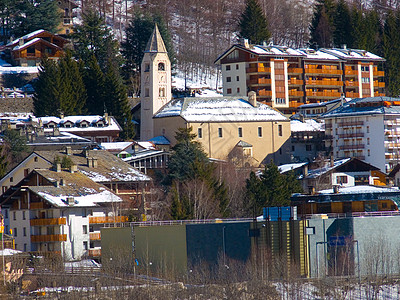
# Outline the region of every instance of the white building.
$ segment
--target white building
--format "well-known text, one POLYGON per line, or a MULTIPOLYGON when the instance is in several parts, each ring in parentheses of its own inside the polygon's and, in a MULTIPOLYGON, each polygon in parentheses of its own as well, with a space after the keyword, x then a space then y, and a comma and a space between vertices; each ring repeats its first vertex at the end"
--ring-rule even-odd
POLYGON ((378 167, 382 172, 389 172, 400 160, 400 99, 385 97, 371 97, 354 99, 344 104, 340 107, 322 116, 325 120, 325 131, 327 136, 331 135, 332 139, 326 142, 326 147, 331 147, 333 155, 335 159, 351 157, 356 157, 378 167))
POLYGON ((15 248, 24 251, 32 251, 58 253, 67 261, 80 259, 84 257, 95 257, 100 255, 100 228, 106 223, 110 223, 126 221, 127 218, 119 215, 119 205, 123 200, 104 186, 93 181, 82 173, 74 171, 69 171, 37 169, 33 171, 15 187, 15 191, 4 200, 1 205, 5 222, 5 232, 12 234, 15 239, 15 248))

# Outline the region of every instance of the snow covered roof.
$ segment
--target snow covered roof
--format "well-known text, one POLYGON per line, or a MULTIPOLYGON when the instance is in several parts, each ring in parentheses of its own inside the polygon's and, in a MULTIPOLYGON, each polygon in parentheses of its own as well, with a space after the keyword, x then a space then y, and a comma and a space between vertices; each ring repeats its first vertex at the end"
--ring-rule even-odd
POLYGON ((290 121, 291 127, 291 131, 294 132, 298 132, 317 131, 322 131, 326 130, 324 128, 325 122, 319 122, 313 119, 307 119, 303 122, 299 120, 292 120, 290 121))
POLYGON ((279 169, 280 173, 285 173, 291 170, 294 170, 299 168, 309 163, 305 162, 301 162, 303 163, 296 163, 286 164, 278 166, 278 171, 279 169))
POLYGON ((400 103, 400 98, 382 97, 369 97, 365 98, 356 98, 343 104, 343 105, 331 111, 326 113, 321 116, 322 118, 345 117, 359 115, 384 114, 400 114, 400 106, 397 105, 397 103, 400 103), (395 105, 391 105, 395 102, 397 102, 395 105))
POLYGON ((330 48, 328 49, 324 48, 319 50, 321 50, 321 51, 335 56, 342 59, 351 60, 351 59, 358 60, 365 60, 372 61, 370 60, 381 61, 385 61, 385 59, 365 50, 355 49, 330 48))
POLYGON ((18 44, 20 39, 25 40, 31 39, 32 38, 41 33, 45 32, 45 30, 41 29, 34 31, 21 37, 20 38, 13 41, 7 44, 6 47, 10 47, 15 45, 18 44))
MULTIPOLYGON (((364 186, 358 186, 344 187, 340 187, 338 193, 341 194, 353 194, 372 193, 387 193, 394 192, 398 193, 399 189, 396 187, 388 187, 374 186, 366 185, 364 186)), ((317 193, 321 194, 334 194, 334 193, 333 189, 325 189, 327 190, 322 190, 317 193)))
POLYGON ((252 106, 245 98, 226 97, 222 98, 200 98, 191 97, 176 99, 171 101, 161 108, 154 118, 173 117, 180 116, 189 122, 239 122, 262 121, 286 121, 288 120, 283 114, 267 105, 259 103, 258 102, 256 107, 252 106))
POLYGON ((136 144, 145 149, 150 149, 154 150, 155 148, 154 143, 149 141, 139 141, 135 143, 138 143, 136 144))
POLYGON ((252 144, 246 142, 242 140, 240 140, 237 144, 236 146, 241 147, 245 147, 243 148, 249 147, 253 147, 253 145, 250 145, 252 144))
POLYGON ((323 60, 340 61, 340 57, 339 59, 337 56, 324 52, 320 50, 308 49, 298 49, 298 51, 304 55, 306 59, 311 60, 323 60))
MULTIPOLYGON (((106 182, 135 182, 150 181, 151 178, 135 169, 130 165, 106 150, 87 150, 87 156, 81 151, 77 150, 72 150, 72 154, 69 156, 73 163, 77 165, 79 171, 87 176, 94 181, 103 183, 106 182), (92 157, 97 159, 97 167, 89 167, 87 162, 87 157, 92 157)), ((34 151, 52 164, 56 156, 61 158, 66 155, 65 151, 34 151)))
POLYGON ((4 250, 0 250, 0 256, 10 256, 18 254, 23 253, 23 251, 13 249, 5 248, 4 250))
POLYGON ((129 147, 134 143, 132 142, 103 142, 102 144, 101 142, 101 147, 106 150, 110 151, 113 150, 118 151, 122 151, 129 147))
POLYGON ((328 163, 323 167, 315 169, 312 169, 308 170, 308 174, 307 174, 306 178, 316 178, 338 167, 351 160, 351 158, 344 158, 346 159, 342 159, 334 161, 332 167, 330 163, 328 163))
POLYGON ((21 50, 35 44, 39 42, 43 42, 43 43, 47 44, 52 47, 61 49, 60 47, 41 38, 35 38, 31 40, 30 40, 25 43, 24 44, 15 46, 12 50, 15 51, 21 50))

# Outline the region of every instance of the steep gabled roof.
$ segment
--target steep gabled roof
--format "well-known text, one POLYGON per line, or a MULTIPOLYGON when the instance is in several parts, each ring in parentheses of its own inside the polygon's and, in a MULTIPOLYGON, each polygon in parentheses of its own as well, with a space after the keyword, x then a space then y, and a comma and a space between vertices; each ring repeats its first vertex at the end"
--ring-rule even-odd
POLYGON ((167 51, 165 45, 158 28, 157 24, 155 24, 155 27, 151 36, 148 42, 146 47, 145 52, 152 52, 167 53, 167 51))

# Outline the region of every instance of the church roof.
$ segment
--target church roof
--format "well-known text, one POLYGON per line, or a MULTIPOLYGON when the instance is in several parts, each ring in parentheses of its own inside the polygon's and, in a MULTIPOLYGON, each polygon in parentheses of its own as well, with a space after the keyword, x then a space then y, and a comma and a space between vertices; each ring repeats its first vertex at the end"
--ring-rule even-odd
POLYGON ((155 24, 155 27, 151 36, 148 42, 146 47, 145 52, 162 52, 167 53, 167 51, 164 43, 158 28, 157 24, 155 24))
POLYGON ((278 111, 265 104, 259 103, 255 107, 248 102, 246 97, 241 98, 231 97, 206 98, 189 97, 172 100, 159 110, 153 118, 173 117, 180 116, 189 122, 237 122, 260 121, 289 121, 286 117, 278 111))

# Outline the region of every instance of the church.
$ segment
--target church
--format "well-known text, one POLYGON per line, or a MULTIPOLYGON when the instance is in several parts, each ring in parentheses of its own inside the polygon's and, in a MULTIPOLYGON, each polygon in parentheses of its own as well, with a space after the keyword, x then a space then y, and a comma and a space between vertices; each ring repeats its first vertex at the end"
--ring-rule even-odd
POLYGON ((172 146, 176 143, 175 134, 178 128, 192 128, 198 142, 200 142, 210 158, 215 159, 232 161, 239 166, 261 166, 273 160, 277 164, 290 162, 290 120, 281 113, 267 105, 258 102, 254 92, 249 93, 248 97, 222 97, 205 98, 189 97, 172 99, 171 86, 171 65, 166 48, 160 33, 156 24, 152 35, 149 40, 144 55, 141 68, 141 140, 148 140, 158 136, 162 136, 169 140, 172 146))

